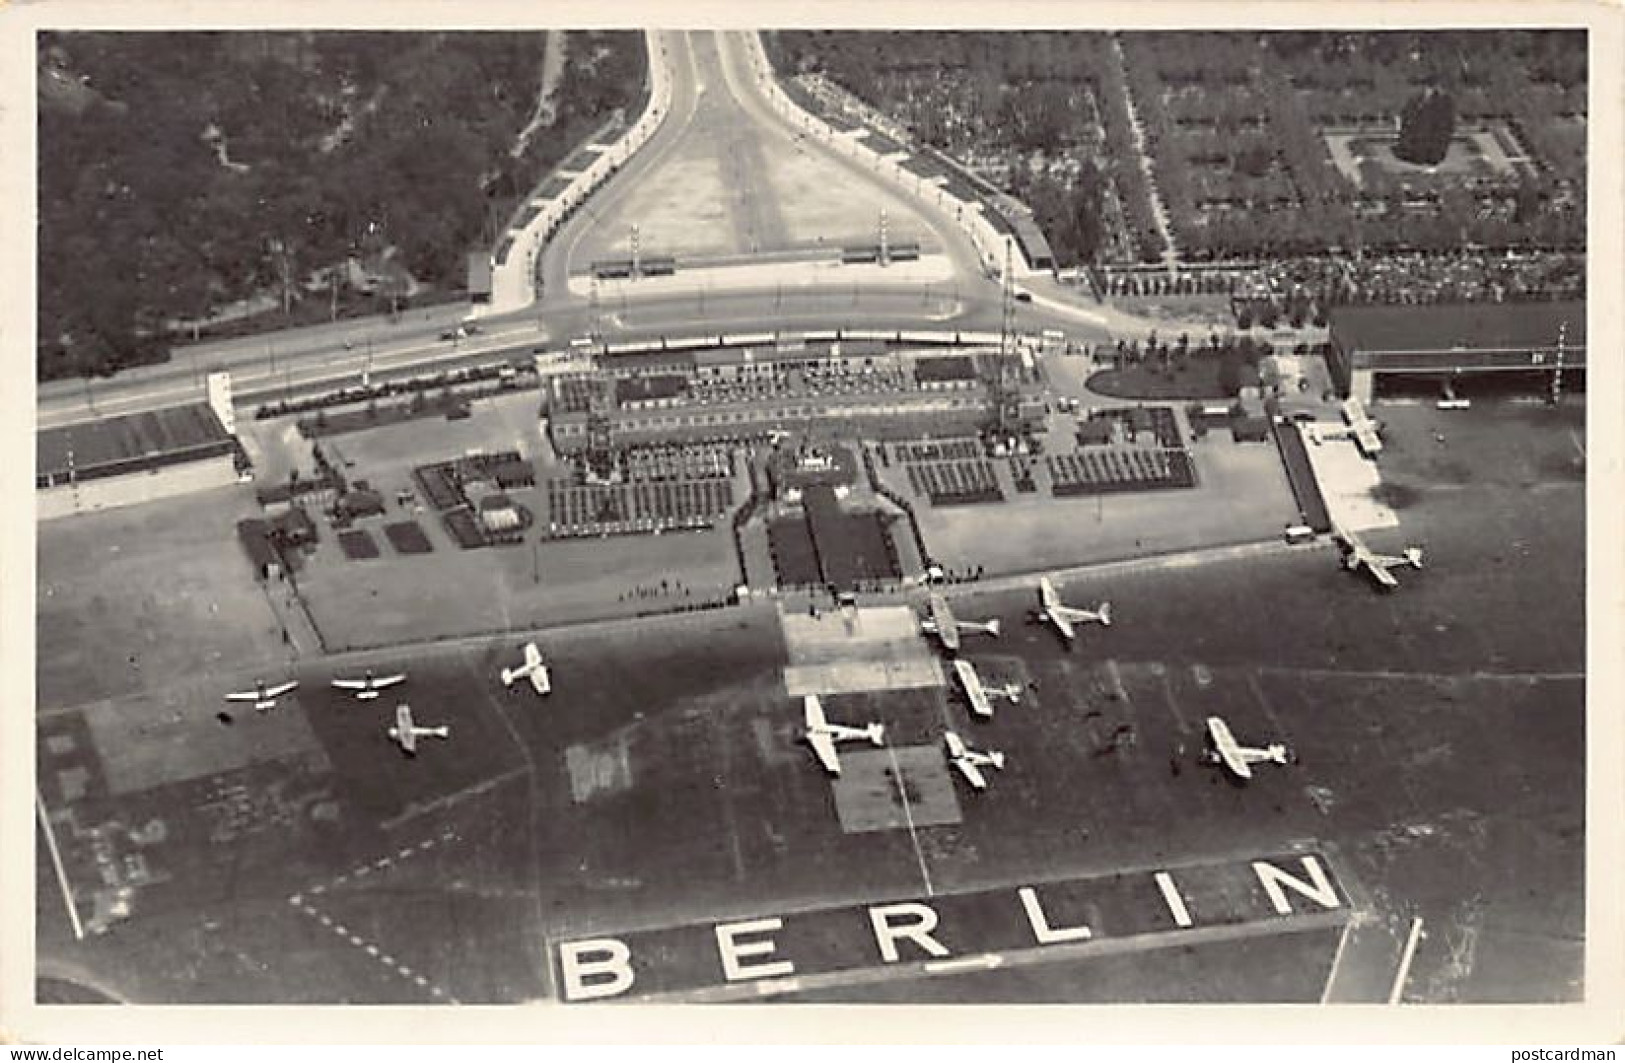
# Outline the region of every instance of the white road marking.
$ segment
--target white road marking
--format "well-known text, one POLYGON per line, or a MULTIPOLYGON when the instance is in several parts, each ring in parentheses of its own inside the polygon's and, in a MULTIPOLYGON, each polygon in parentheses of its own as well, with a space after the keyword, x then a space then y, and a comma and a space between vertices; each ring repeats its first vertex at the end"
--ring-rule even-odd
POLYGON ((791 978, 769 979, 755 983, 755 990, 758 995, 765 996, 794 992, 801 988, 802 982, 799 978, 789 977, 791 978))
MULTIPOLYGON (((454 1003, 458 1001, 438 987, 429 983, 426 977, 415 972, 374 943, 366 941, 343 925, 332 920, 327 914, 317 910, 306 900, 304 892, 289 896, 289 903, 312 917, 348 943, 360 949, 399 976, 412 982, 420 988, 429 990, 434 997, 454 1003)), ((426 851, 439 842, 453 840, 456 832, 448 828, 439 836, 425 839, 414 846, 407 846, 400 850, 399 858, 426 851)), ((391 865, 397 857, 383 856, 369 865, 365 864, 332 880, 332 885, 336 886, 352 876, 359 878, 367 874, 375 867, 381 868, 391 865)), ((318 884, 307 889, 310 896, 316 896, 326 891, 326 886, 318 884)))
POLYGON ((76 940, 83 940, 84 936, 83 928, 72 895, 58 847, 57 841, 41 796, 36 789, 36 806, 39 820, 44 831, 56 875, 76 940))
POLYGON ((1157 871, 1153 877, 1178 927, 1188 929, 1194 923, 1183 898, 1176 887, 1170 874, 1165 871, 1157 871))
POLYGON ((918 838, 917 831, 912 817, 911 806, 904 787, 900 767, 895 755, 895 749, 888 745, 887 750, 892 766, 894 780, 903 803, 903 808, 911 842, 922 877, 925 892, 928 897, 934 896, 934 889, 918 838))
POLYGON ((1279 741, 1290 741, 1290 737, 1286 729, 1271 707, 1262 689, 1257 672, 1250 670, 1247 674, 1248 684, 1258 702, 1269 720, 1273 731, 1280 736, 1279 741))
POLYGON ((1403 991, 1416 948, 1422 933, 1423 920, 1419 917, 1414 917, 1410 932, 1388 999, 1388 1005, 1400 1004, 1403 991))
POLYGON ((1327 1004, 1335 982, 1348 939, 1353 931, 1354 920, 1344 924, 1329 972, 1320 1000, 1321 1005, 1327 1004))
MULTIPOLYGON (((1164 694, 1164 700, 1174 718, 1181 732, 1189 732, 1191 729, 1178 705, 1169 676, 1164 672, 1160 676, 1164 694)), ((1120 678, 1118 684, 1118 689, 1121 690, 1120 678)), ((1114 669, 1116 662, 1112 662, 1114 669)))
POLYGON ((925 962, 922 967, 924 971, 934 974, 968 970, 991 970, 1003 965, 1003 957, 995 953, 989 953, 972 956, 925 962))
POLYGON ((1274 668, 1265 666, 1256 670, 1260 672, 1285 673, 1314 678, 1340 678, 1386 680, 1409 680, 1432 683, 1455 681, 1518 682, 1569 681, 1586 679, 1585 671, 1522 672, 1470 672, 1454 673, 1432 672, 1407 672, 1387 670, 1354 670, 1299 668, 1274 668))

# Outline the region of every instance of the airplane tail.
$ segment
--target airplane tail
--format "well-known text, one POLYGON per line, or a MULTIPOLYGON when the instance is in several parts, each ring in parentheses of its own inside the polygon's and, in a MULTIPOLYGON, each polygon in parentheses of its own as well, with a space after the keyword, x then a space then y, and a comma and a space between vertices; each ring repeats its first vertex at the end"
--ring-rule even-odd
POLYGON ((516 670, 507 668, 503 668, 501 672, 501 679, 504 686, 511 686, 513 682, 518 676, 516 670))
POLYGON ((988 752, 989 761, 994 768, 1003 770, 1005 761, 1005 754, 1001 751, 994 750, 988 752))
POLYGON ((1001 626, 999 619, 995 618, 987 621, 982 625, 982 630, 990 636, 996 637, 1000 636, 1001 626))
POLYGON ((1108 601, 1103 601, 1100 605, 1097 611, 1100 623, 1105 626, 1110 626, 1112 622, 1111 617, 1111 603, 1108 601))
POLYGON ((1422 549, 1418 547, 1411 547, 1404 550, 1404 555, 1406 559, 1414 568, 1419 569, 1423 567, 1422 561, 1423 555, 1422 549))
POLYGON ((374 689, 365 689, 357 693, 358 700, 370 700, 377 699, 380 695, 378 690, 374 689))
POLYGON ((883 723, 872 723, 866 729, 868 739, 876 746, 881 746, 884 742, 884 733, 885 727, 883 723))
POLYGON ((1267 747, 1268 759, 1276 763, 1284 765, 1288 763, 1288 758, 1287 749, 1285 745, 1277 743, 1267 747))
POLYGON ((442 725, 437 727, 428 729, 429 734, 436 737, 443 738, 449 738, 449 725, 442 725))

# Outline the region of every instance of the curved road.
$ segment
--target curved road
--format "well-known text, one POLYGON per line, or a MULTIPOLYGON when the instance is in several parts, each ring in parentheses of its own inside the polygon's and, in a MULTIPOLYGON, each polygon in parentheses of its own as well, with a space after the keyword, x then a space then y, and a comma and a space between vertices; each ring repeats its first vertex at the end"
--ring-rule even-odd
MULTIPOLYGON (((380 376, 427 372, 543 345, 557 347, 595 327, 609 340, 710 332, 847 327, 997 331, 1002 316, 999 286, 980 272, 975 248, 947 214, 927 200, 914 199, 817 137, 792 125, 771 107, 758 80, 758 52, 741 32, 655 31, 673 73, 673 106, 659 130, 551 239, 542 254, 543 300, 525 311, 482 319, 483 333, 454 343, 438 337, 467 313, 461 303, 410 313, 395 323, 376 317, 178 348, 169 363, 133 369, 110 379, 52 381, 38 388, 38 425, 44 427, 202 400, 202 375, 215 368, 230 369, 238 395, 268 395, 359 380, 365 371, 380 376), (724 130, 723 154, 736 153, 748 127, 755 142, 772 150, 804 153, 867 195, 908 202, 907 210, 926 225, 932 243, 950 263, 955 279, 924 284, 869 267, 838 274, 839 283, 714 285, 705 269, 679 275, 694 282, 639 290, 636 281, 592 300, 570 293, 568 278, 589 268, 590 233, 645 181, 684 150, 687 138, 724 130)), ((1105 308, 1067 305, 1055 285, 1035 282, 1036 300, 1017 306, 1017 325, 1023 329, 1062 328, 1076 338, 1104 339, 1109 325, 1124 333, 1137 327, 1135 319, 1105 308)), ((735 182, 731 192, 746 235, 759 238, 776 226, 768 181, 735 182)))

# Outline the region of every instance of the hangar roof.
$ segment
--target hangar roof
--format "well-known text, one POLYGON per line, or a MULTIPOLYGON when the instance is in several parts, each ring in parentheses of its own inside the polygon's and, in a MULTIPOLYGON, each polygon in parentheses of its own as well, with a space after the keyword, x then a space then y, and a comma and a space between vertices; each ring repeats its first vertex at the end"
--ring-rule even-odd
POLYGON ((66 477, 71 453, 74 473, 79 479, 228 453, 233 442, 211 408, 204 402, 41 430, 37 435, 36 476, 66 477))
POLYGON ((1446 304, 1415 306, 1370 306, 1333 308, 1329 318, 1331 333, 1343 350, 1370 352, 1392 351, 1507 350, 1555 347, 1560 325, 1567 324, 1565 344, 1578 348, 1586 344, 1585 302, 1581 301, 1562 302, 1529 302, 1490 304, 1446 304))

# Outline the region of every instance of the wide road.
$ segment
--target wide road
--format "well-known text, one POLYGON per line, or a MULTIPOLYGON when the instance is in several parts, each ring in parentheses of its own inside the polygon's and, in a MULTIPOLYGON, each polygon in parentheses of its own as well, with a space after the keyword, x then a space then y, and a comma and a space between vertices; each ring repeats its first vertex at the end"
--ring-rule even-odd
MULTIPOLYGON (((482 334, 456 342, 438 338, 468 312, 461 303, 410 313, 395 321, 374 317, 178 348, 168 363, 132 369, 110 379, 53 381, 39 386, 37 405, 40 428, 202 400, 204 375, 211 369, 230 369, 238 395, 295 394, 373 376, 423 373, 541 346, 562 347, 570 338, 595 331, 609 341, 711 332, 845 327, 998 330, 1002 318, 999 286, 981 273, 969 238, 934 203, 912 199, 904 206, 901 192, 825 142, 792 126, 771 107, 758 80, 760 53, 744 32, 657 31, 672 70, 672 108, 649 142, 561 228, 543 251, 544 299, 525 311, 483 319, 482 334), (636 281, 594 299, 570 292, 569 276, 589 270, 592 257, 627 231, 623 209, 650 183, 682 175, 670 169, 676 160, 717 156, 723 166, 749 140, 755 160, 792 159, 788 169, 804 184, 810 173, 828 188, 805 194, 890 203, 924 229, 920 243, 948 258, 954 279, 923 284, 871 267, 843 272, 838 283, 737 282, 738 270, 730 270, 726 288, 715 284, 722 271, 697 270, 643 290, 636 281)), ((771 199, 786 183, 766 174, 743 189, 737 169, 724 182, 732 226, 766 255, 782 259, 789 229, 769 219, 793 216, 797 204, 771 199)), ((1024 329, 1061 328, 1077 339, 1094 340, 1136 327, 1134 319, 1100 306, 1064 304, 1053 285, 1035 282, 1036 299, 1018 306, 1017 326, 1024 329)))
POLYGON ((595 260, 629 257, 632 228, 638 228, 640 253, 676 255, 684 264, 725 257, 825 251, 877 241, 879 218, 884 211, 890 239, 919 243, 925 251, 948 254, 961 270, 975 269, 974 249, 943 213, 926 209, 921 201, 776 111, 766 94, 761 54, 749 33, 669 32, 656 35, 673 90, 668 118, 650 140, 544 250, 545 292, 559 293, 567 276, 585 274, 595 260))

